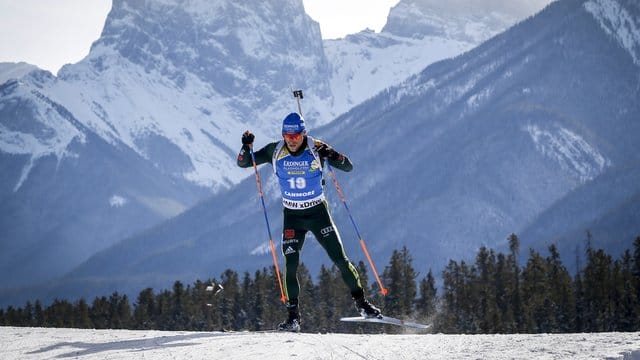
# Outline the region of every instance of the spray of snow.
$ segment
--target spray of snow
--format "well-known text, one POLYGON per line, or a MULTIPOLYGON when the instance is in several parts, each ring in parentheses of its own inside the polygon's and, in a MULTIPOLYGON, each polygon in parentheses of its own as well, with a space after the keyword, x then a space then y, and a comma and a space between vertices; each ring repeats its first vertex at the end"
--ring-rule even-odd
POLYGON ((127 204, 128 200, 125 198, 119 195, 115 195, 115 194, 111 196, 109 200, 109 204, 111 207, 118 208, 122 207, 127 204))

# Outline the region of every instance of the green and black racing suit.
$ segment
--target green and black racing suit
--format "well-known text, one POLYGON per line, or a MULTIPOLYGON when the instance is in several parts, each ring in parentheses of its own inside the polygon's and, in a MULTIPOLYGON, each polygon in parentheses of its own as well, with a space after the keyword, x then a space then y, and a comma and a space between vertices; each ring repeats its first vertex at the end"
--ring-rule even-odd
MULTIPOLYGON (((313 193, 314 199, 306 202, 298 201, 290 201, 295 204, 289 203, 285 194, 290 195, 286 190, 289 183, 294 188, 305 180, 296 179, 296 174, 304 172, 278 170, 274 153, 278 150, 278 158, 289 160, 287 164, 305 163, 301 161, 296 161, 306 157, 313 162, 312 158, 320 162, 320 170, 327 160, 332 167, 348 172, 352 170, 353 166, 350 160, 342 154, 336 152, 321 141, 305 136, 304 142, 296 153, 290 153, 284 141, 270 143, 254 153, 256 164, 272 163, 277 176, 280 180, 284 207, 284 218, 282 244, 282 249, 285 260, 285 291, 288 299, 297 301, 299 294, 299 283, 297 277, 297 270, 300 258, 300 253, 304 244, 306 233, 311 231, 320 244, 326 251, 332 261, 339 268, 342 277, 354 298, 361 297, 363 292, 358 273, 353 265, 346 256, 340 236, 330 214, 327 202, 321 190, 315 189, 322 194, 313 193), (321 158, 315 150, 323 144, 335 154, 329 159, 321 158), (308 142, 313 142, 314 146, 309 146, 308 142), (312 152, 314 157, 309 156, 312 152)), ((252 166, 252 162, 249 145, 243 145, 237 160, 238 166, 245 168, 252 166)), ((307 195, 313 192, 309 191, 301 195, 307 195)), ((318 170, 311 167, 311 171, 318 170)))

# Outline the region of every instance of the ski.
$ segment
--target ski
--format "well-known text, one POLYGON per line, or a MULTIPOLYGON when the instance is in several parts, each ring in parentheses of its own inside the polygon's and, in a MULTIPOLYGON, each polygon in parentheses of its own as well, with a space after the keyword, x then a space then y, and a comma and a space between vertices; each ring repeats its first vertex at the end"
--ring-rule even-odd
POLYGON ((374 317, 368 318, 360 316, 356 317, 343 317, 339 321, 350 322, 378 323, 407 327, 409 328, 422 329, 426 329, 430 328, 431 324, 422 324, 403 320, 387 316, 381 315, 378 317, 374 317))

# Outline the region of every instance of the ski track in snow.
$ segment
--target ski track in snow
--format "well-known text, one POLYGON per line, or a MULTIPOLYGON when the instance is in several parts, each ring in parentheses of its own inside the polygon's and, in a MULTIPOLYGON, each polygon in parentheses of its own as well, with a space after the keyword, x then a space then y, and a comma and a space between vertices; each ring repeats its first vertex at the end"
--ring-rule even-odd
POLYGON ((453 335, 431 334, 381 335, 283 333, 273 332, 190 332, 166 331, 98 330, 0 327, 0 359, 226 359, 354 359, 587 359, 640 359, 640 333, 607 333, 504 335, 453 335))

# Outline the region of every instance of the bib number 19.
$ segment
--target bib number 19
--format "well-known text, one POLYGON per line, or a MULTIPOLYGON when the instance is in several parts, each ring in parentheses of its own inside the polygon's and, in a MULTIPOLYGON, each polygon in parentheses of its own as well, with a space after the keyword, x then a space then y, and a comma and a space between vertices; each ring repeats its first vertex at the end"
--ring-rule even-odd
POLYGON ((306 179, 302 177, 298 177, 294 178, 291 178, 287 180, 291 189, 305 189, 306 187, 306 179))

